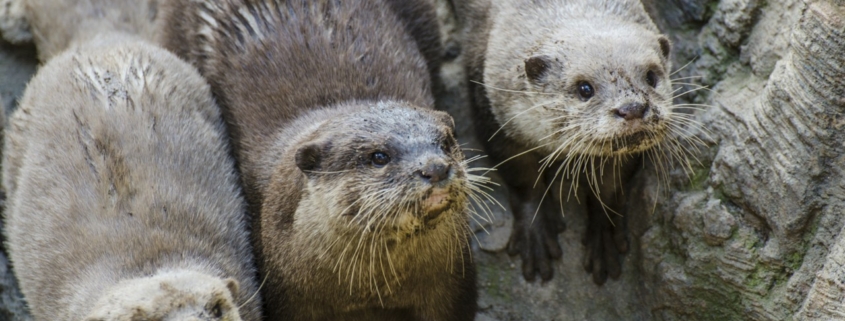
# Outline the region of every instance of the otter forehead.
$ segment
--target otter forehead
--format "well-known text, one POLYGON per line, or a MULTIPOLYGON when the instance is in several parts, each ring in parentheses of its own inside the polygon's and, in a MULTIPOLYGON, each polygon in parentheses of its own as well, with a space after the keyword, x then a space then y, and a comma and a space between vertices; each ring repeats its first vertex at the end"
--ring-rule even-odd
POLYGON ((371 147, 389 147, 404 152, 434 148, 440 148, 439 145, 453 140, 453 121, 447 114, 440 112, 421 108, 402 106, 379 104, 372 107, 336 120, 334 126, 340 130, 331 132, 337 133, 336 143, 344 142, 352 148, 365 147, 361 145, 375 145, 371 147))
POLYGON ((599 28, 591 28, 587 26, 574 30, 562 30, 549 38, 542 41, 537 52, 529 52, 528 56, 542 54, 557 58, 562 64, 565 71, 584 67, 625 69, 646 66, 652 68, 667 68, 668 59, 662 59, 660 35, 637 26, 619 26, 607 25, 599 28))

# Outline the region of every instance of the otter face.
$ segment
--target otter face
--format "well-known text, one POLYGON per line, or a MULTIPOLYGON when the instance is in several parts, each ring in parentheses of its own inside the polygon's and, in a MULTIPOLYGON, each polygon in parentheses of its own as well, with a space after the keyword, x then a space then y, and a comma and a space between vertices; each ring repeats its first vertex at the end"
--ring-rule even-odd
POLYGON ((378 231, 380 235, 399 240, 436 227, 443 221, 454 222, 465 221, 466 193, 467 177, 462 154, 454 136, 454 123, 448 113, 387 103, 379 103, 362 111, 336 119, 324 125, 319 132, 319 136, 299 146, 295 155, 297 167, 308 177, 308 195, 333 217, 338 217, 342 229, 346 228, 355 233, 362 231, 378 231))
POLYGON ((204 321, 208 320, 241 321, 238 308, 234 303, 233 297, 238 291, 238 282, 233 279, 222 279, 198 272, 181 270, 161 273, 153 276, 122 281, 99 299, 92 312, 86 317, 85 321, 204 321))
POLYGON ((667 38, 636 24, 610 21, 603 25, 592 20, 567 22, 567 28, 549 32, 545 37, 538 37, 539 45, 531 47, 524 56, 512 58, 509 63, 518 74, 512 79, 513 83, 499 85, 506 88, 517 88, 520 92, 505 92, 487 88, 498 123, 504 124, 504 131, 531 146, 543 145, 542 150, 552 155, 583 154, 597 156, 615 156, 643 151, 659 143, 668 131, 668 121, 671 117, 672 88, 669 76, 669 59, 670 45, 667 38))

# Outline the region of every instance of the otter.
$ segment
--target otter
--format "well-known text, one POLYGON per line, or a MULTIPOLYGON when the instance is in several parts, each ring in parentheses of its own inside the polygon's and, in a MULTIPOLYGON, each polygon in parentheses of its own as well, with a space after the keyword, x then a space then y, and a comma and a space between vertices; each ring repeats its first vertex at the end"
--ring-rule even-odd
POLYGON ((196 66, 208 80, 228 122, 250 210, 254 216, 253 234, 261 278, 267 278, 262 290, 268 319, 322 320, 472 320, 477 309, 474 267, 470 260, 467 200, 478 177, 470 175, 454 135, 454 120, 446 113, 433 110, 430 70, 418 45, 433 37, 414 38, 422 30, 437 30, 433 8, 422 1, 282 1, 264 0, 198 1, 182 0, 163 6, 164 29, 159 42, 196 66), (422 17, 412 22, 402 21, 401 17, 422 17))
POLYGON ((571 195, 587 197, 578 199, 588 210, 588 227, 584 237, 586 252, 584 266, 597 284, 603 284, 609 275, 615 279, 621 272, 621 257, 628 249, 625 233, 626 187, 643 155, 667 150, 677 152, 681 149, 669 136, 683 122, 673 114, 669 56, 671 45, 667 37, 661 35, 639 1, 563 0, 510 0, 504 1, 470 0, 456 3, 457 14, 463 24, 467 55, 465 59, 477 134, 509 188, 514 224, 507 252, 521 255, 523 277, 532 281, 537 273, 545 281, 553 276, 551 260, 563 256, 556 237, 565 227, 558 207, 571 195))
POLYGON ((156 23, 158 15, 158 0, 129 1, 125 0, 82 0, 76 1, 54 0, 39 1, 29 0, 6 0, 6 10, 0 10, 0 30, 4 31, 4 38, 17 40, 12 42, 34 42, 38 52, 38 57, 41 62, 45 62, 55 55, 69 48, 86 42, 104 31, 119 32, 145 39, 153 40, 158 27, 156 23))
MULTIPOLYGON (((249 239, 245 202, 240 191, 234 160, 229 154, 224 122, 210 92, 210 87, 194 68, 171 53, 132 34, 105 27, 97 32, 86 30, 91 38, 76 37, 67 47, 41 51, 50 59, 41 67, 26 88, 18 109, 11 115, 3 148, 3 189, 7 196, 4 223, 7 249, 22 292, 36 320, 261 320, 261 301, 255 276, 257 272, 249 239)), ((75 11, 63 12, 31 10, 31 15, 56 15, 55 21, 74 21, 61 15, 79 14, 75 11)), ((31 27, 35 35, 67 36, 35 23, 31 27)), ((122 2, 110 2, 110 8, 121 8, 122 2)), ((51 20, 41 17, 30 22, 51 20)))

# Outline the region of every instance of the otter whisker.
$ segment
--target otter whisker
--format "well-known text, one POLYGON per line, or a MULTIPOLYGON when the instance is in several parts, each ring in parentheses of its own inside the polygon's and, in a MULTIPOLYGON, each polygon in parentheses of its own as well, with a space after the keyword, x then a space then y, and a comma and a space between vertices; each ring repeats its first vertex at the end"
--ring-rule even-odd
POLYGON ((487 223, 492 222, 492 217, 490 209, 483 200, 479 199, 477 195, 468 195, 472 202, 471 203, 468 209, 469 213, 472 214, 487 223), (480 210, 486 214, 483 216, 477 212, 480 210), (478 209, 475 208, 478 207, 478 209))
POLYGON ((676 74, 684 69, 694 62, 698 57, 697 55, 696 57, 691 60, 683 66, 675 71, 671 73, 670 73, 669 77, 670 77, 676 74))
POLYGON ((523 152, 510 157, 505 160, 494 166, 489 170, 482 174, 482 177, 491 171, 492 171, 496 169, 503 164, 513 159, 531 152, 544 147, 551 144, 551 142, 530 149, 523 152))
MULTIPOLYGON (((481 197, 487 201, 494 204, 500 208, 505 209, 504 207, 495 197, 473 185, 469 185, 469 191, 468 195, 471 196, 481 197)), ((491 211, 488 205, 487 210, 489 214, 491 211)), ((487 202, 483 202, 486 206, 487 202)))
POLYGON ((670 78, 670 79, 673 83, 676 81, 680 80, 697 79, 705 78, 702 76, 686 76, 688 77, 670 78))
POLYGON ((243 307, 254 299, 258 294, 265 284, 269 276, 269 272, 268 274, 265 274, 265 276, 262 282, 259 286, 257 290, 245 301, 237 307, 239 309, 243 307))
MULTIPOLYGON (((675 99, 679 97, 683 96, 690 93, 697 92, 697 91, 707 89, 705 90, 711 91, 713 91, 706 87, 702 87, 700 88, 694 88, 686 91, 682 93, 671 97, 670 99, 675 99)), ((674 90, 673 93, 675 92, 674 90)))
POLYGON ((492 140, 500 131, 512 121, 516 118, 536 108, 555 103, 555 101, 551 101, 545 103, 539 104, 531 107, 521 112, 520 112, 507 120, 506 122, 502 124, 498 130, 492 135, 488 138, 488 142, 492 140))
POLYGON ((335 174, 351 172, 351 170, 332 171, 319 171, 305 170, 301 170, 306 173, 321 174, 335 174))
POLYGON ((681 133, 684 139, 692 139, 696 140, 699 144, 703 145, 707 145, 698 137, 691 130, 696 130, 701 133, 709 140, 713 141, 712 132, 708 129, 704 127, 699 123, 695 121, 690 119, 686 119, 682 117, 678 117, 678 119, 676 119, 671 122, 667 122, 667 125, 673 133, 681 133))
POLYGON ((387 255, 386 254, 387 257, 388 265, 394 277, 395 281, 397 285, 401 286, 401 283, 399 279, 398 274, 392 262, 391 254, 389 248, 385 242, 384 245, 384 249, 387 255))
POLYGON ((500 88, 490 85, 482 83, 478 81, 472 80, 470 80, 470 82, 483 86, 486 88, 493 89, 499 91, 515 93, 530 94, 534 94, 555 95, 560 95, 556 93, 554 93, 534 92, 528 91, 524 91, 509 89, 500 88))
MULTIPOLYGON (((494 204, 498 206, 504 210, 504 207, 498 200, 488 193, 482 190, 477 186, 473 184, 468 184, 468 190, 466 195, 473 201, 469 204, 471 209, 475 209, 476 207, 486 215, 488 222, 492 221, 492 210, 487 203, 489 202, 494 204)), ((472 211, 476 213, 478 211, 472 211)))
POLYGON ((487 155, 476 155, 474 156, 473 156, 460 162, 460 164, 466 166, 473 162, 483 159, 487 157, 487 155))

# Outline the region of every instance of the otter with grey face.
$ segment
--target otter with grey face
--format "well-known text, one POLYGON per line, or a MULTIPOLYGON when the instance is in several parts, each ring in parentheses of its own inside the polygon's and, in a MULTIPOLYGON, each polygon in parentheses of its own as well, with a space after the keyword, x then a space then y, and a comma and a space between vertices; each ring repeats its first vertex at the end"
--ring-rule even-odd
POLYGON ((28 84, 19 107, 10 118, 3 154, 3 188, 7 195, 4 232, 13 269, 33 317, 37 320, 228 320, 259 320, 261 301, 255 276, 256 271, 248 235, 245 204, 240 191, 234 162, 229 153, 224 123, 207 84, 196 69, 169 52, 119 27, 127 21, 109 18, 90 23, 91 8, 112 12, 131 9, 138 1, 102 1, 93 8, 88 0, 77 7, 65 0, 24 2, 41 57, 48 60, 28 84), (69 7, 75 10, 48 10, 69 7))
POLYGON ((626 186, 644 153, 684 153, 671 136, 683 122, 672 110, 673 91, 669 76, 670 41, 660 34, 638 0, 611 1, 595 0, 509 0, 505 1, 472 0, 455 3, 466 32, 468 78, 478 134, 508 185, 515 222, 508 249, 512 255, 521 254, 523 276, 531 281, 537 273, 546 281, 552 277, 551 259, 563 256, 556 235, 564 229, 559 203, 578 196, 588 213, 588 226, 584 238, 586 249, 585 267, 597 284, 603 284, 608 276, 617 277, 621 274, 621 256, 628 248, 625 232, 626 186))
POLYGON ((424 30, 436 30, 432 7, 421 1, 183 1, 176 1, 163 10, 165 26, 161 43, 197 66, 210 83, 230 127, 248 201, 255 216, 253 228, 261 277, 268 279, 261 292, 266 300, 265 311, 270 319, 311 320, 472 320, 476 310, 475 272, 468 249, 468 198, 475 177, 467 173, 463 156, 455 140, 453 119, 443 112, 434 111, 429 69, 418 45, 430 38, 414 38, 424 30), (409 22, 400 17, 432 17, 409 22))

